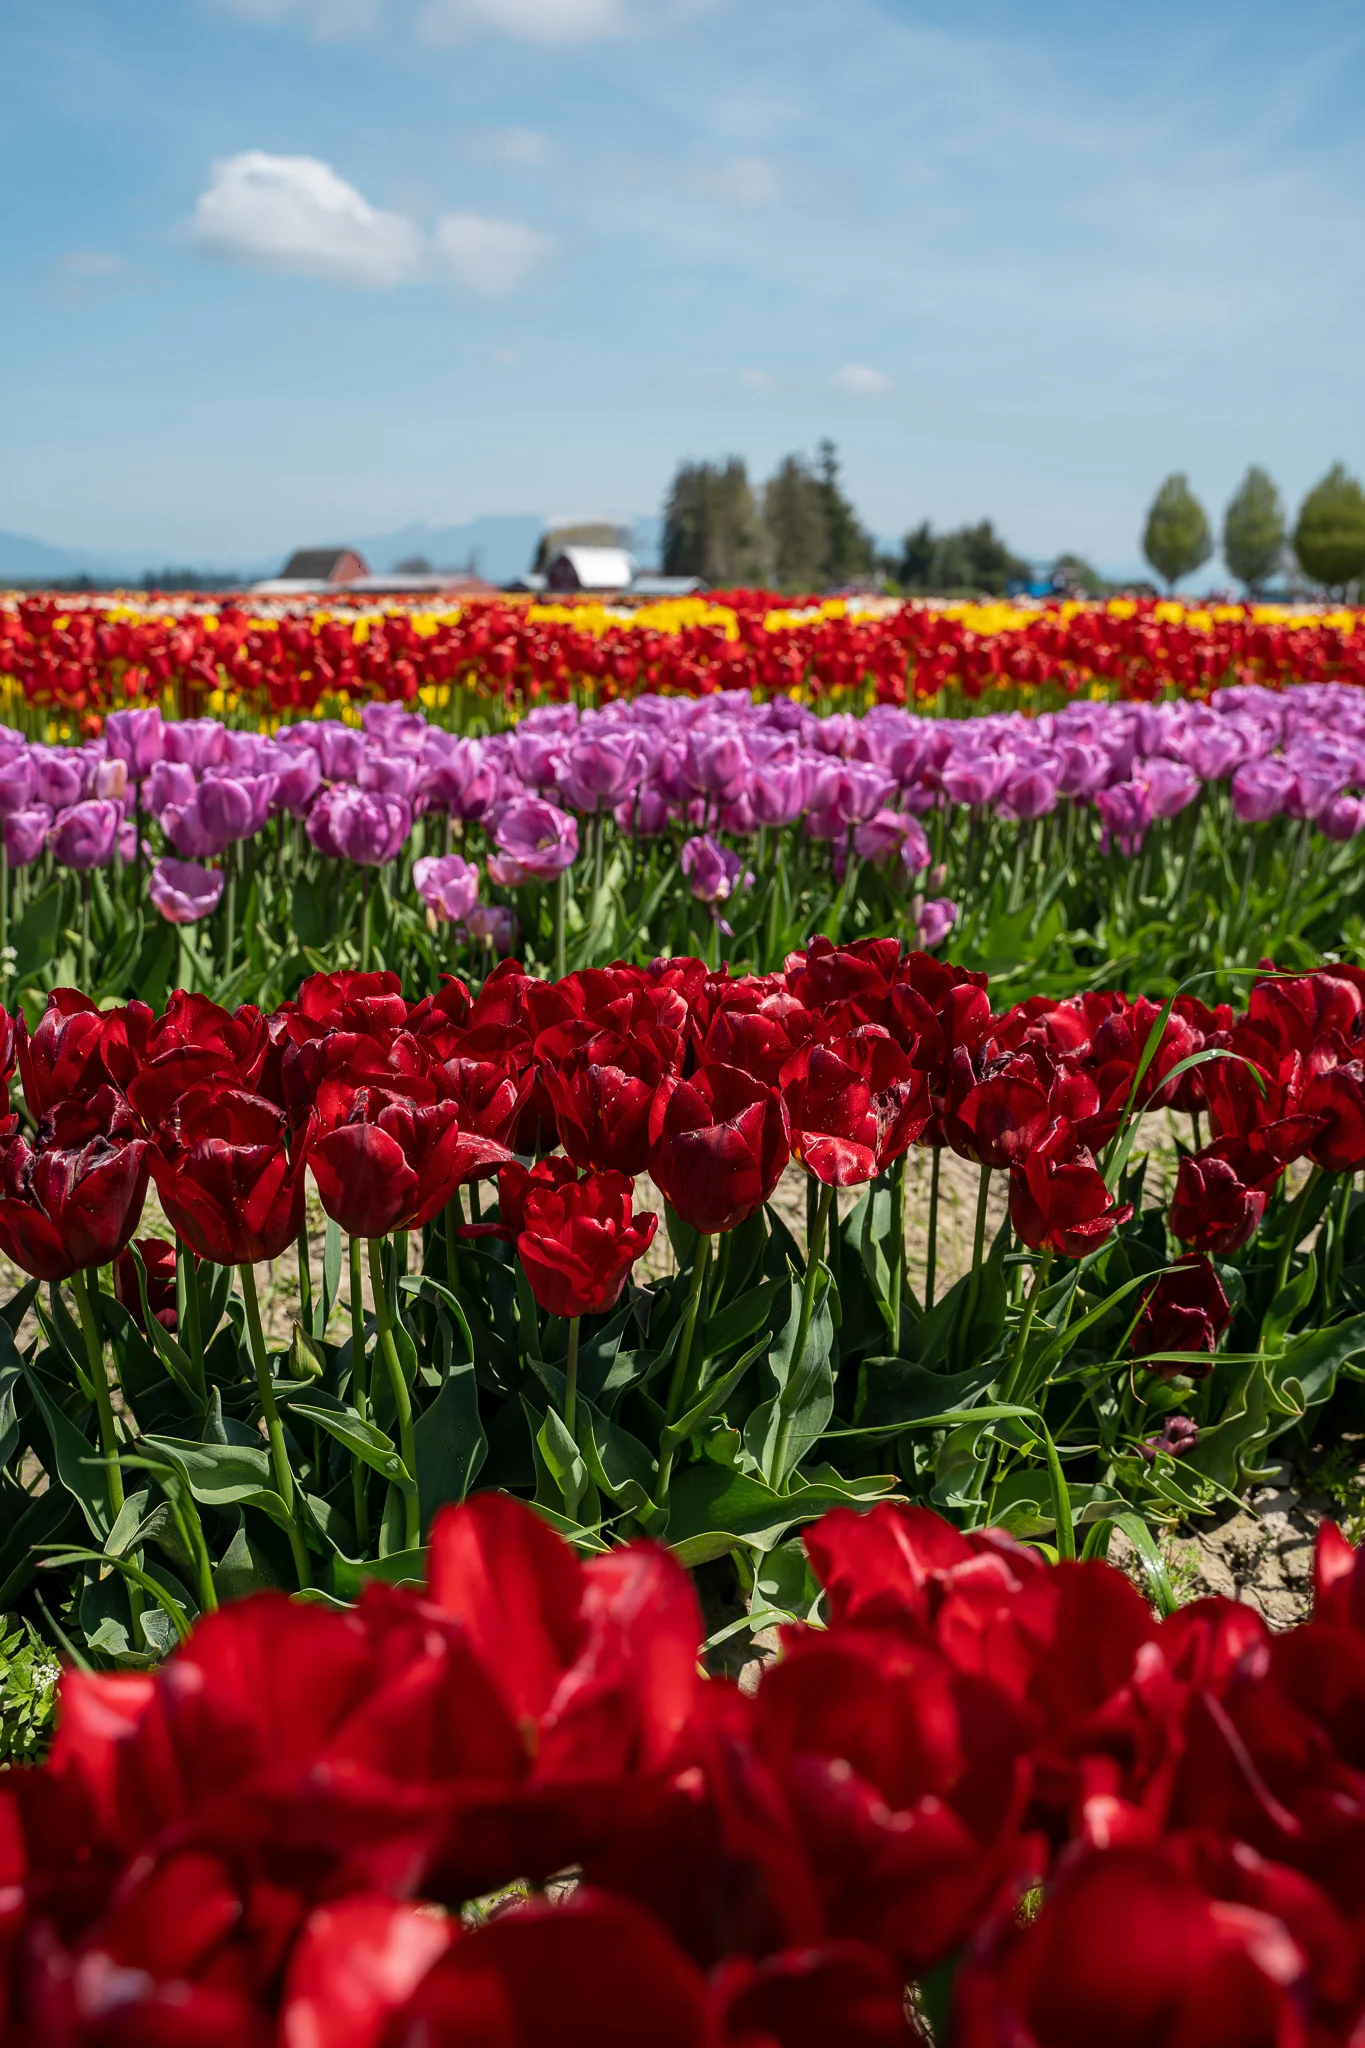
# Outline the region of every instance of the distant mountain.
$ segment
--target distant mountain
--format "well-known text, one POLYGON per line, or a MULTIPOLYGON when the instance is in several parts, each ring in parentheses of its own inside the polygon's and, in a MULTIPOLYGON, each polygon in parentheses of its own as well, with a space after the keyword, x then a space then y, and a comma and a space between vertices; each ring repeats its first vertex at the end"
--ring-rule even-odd
MULTIPOLYGON (((347 529, 321 521, 296 536, 298 546, 333 543, 356 547, 376 574, 392 573, 401 562, 421 557, 437 570, 470 569, 493 584, 505 583, 527 571, 548 520, 540 513, 486 516, 455 525, 437 527, 421 521, 387 534, 357 537, 347 529)), ((210 588, 216 579, 254 579, 279 574, 291 549, 241 559, 232 567, 184 560, 172 549, 82 549, 52 544, 30 536, 0 531, 0 587, 7 581, 30 582, 87 575, 97 581, 140 580, 148 573, 171 567, 193 569, 210 588)), ((655 516, 633 522, 633 549, 644 568, 657 564, 661 523, 655 516)))

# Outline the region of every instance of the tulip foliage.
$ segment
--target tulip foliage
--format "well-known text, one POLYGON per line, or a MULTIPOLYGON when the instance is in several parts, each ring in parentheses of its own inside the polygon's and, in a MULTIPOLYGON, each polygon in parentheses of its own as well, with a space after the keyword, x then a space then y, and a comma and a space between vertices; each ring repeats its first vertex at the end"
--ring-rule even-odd
POLYGON ((51 1756, 6 1773, 0 1796, 0 2025, 15 2048, 581 2048, 1120 2048, 1352 2048, 1365 2022, 1359 1873, 1364 1845, 1365 1566, 1331 1524, 1319 1538, 1313 1619, 1278 1637, 1248 1608, 1213 1598, 1159 1620, 1122 1574, 1101 1561, 1049 1563, 998 1527, 964 1533, 920 1507, 830 1511, 805 1537, 818 1606, 809 1622, 790 1622, 754 1693, 702 1674, 700 1608, 678 1561, 644 1538, 584 1561, 524 1505, 490 1493, 436 1516, 422 1582, 370 1584, 347 1612, 262 1591, 204 1619, 155 1672, 65 1671, 51 1756))
POLYGON ((993 1011, 985 979, 883 939, 840 950, 817 938, 771 977, 739 977, 685 957, 538 980, 508 961, 473 996, 457 978, 411 1002, 390 973, 315 975, 272 1016, 177 993, 162 1015, 56 991, 36 1029, 12 1019, 8 1052, 24 1097, 0 1138, 0 1248, 30 1279, 0 1316, 0 1597, 98 1663, 138 1669, 225 1601, 263 1585, 349 1603, 367 1577, 417 1577, 437 1511, 485 1489, 519 1495, 588 1553, 646 1534, 718 1578, 741 1626, 807 1614, 815 1594, 798 1532, 829 1509, 896 1496, 936 1508, 970 1531, 990 1523, 1062 1557, 1102 1554, 1117 1527, 1136 1540, 1167 1598, 1148 1524, 1216 1506, 1365 1363, 1365 1060, 1365 972, 1343 967, 1257 980, 1244 1011, 1099 993, 993 1011), (950 1286, 937 1258, 943 1156, 970 1162, 977 1188, 972 1264, 950 1286), (1182 1131, 1170 1206, 1144 1198, 1143 1114, 1182 1131), (267 1340, 256 1271, 298 1250, 298 1287, 284 1344, 267 1340), (912 1151, 932 1159, 927 1210, 908 1213, 912 1151), (320 1272, 304 1224, 310 1183, 328 1219, 320 1272), (805 1187, 804 1235, 777 1197, 785 1174, 805 1187), (138 1235, 150 1186, 175 1238, 138 1235), (922 1286, 913 1287, 907 1233, 928 1246, 922 1286), (992 1186, 1007 1198, 999 1230, 987 1229, 992 1186))

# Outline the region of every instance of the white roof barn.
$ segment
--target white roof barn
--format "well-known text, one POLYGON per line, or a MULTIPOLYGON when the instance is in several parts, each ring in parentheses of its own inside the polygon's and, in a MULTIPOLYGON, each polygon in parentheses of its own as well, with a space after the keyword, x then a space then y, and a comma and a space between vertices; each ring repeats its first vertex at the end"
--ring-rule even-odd
POLYGON ((625 591, 636 576, 636 562, 624 548, 570 544, 560 549, 548 563, 545 573, 546 589, 552 592, 594 591, 625 591))

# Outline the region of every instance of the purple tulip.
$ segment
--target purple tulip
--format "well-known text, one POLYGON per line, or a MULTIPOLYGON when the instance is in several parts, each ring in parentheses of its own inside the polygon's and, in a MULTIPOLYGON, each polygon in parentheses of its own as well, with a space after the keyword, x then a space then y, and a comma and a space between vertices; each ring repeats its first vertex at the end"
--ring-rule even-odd
POLYGON ((1063 742, 1058 749, 1058 795, 1070 798, 1091 798, 1106 782, 1110 773, 1108 758, 1101 749, 1091 744, 1077 740, 1063 742))
POLYGON ((82 762, 68 751, 36 745, 29 750, 32 773, 32 796, 35 801, 46 805, 55 812, 81 801, 85 794, 85 775, 82 762))
POLYGON ((529 729, 532 720, 537 714, 532 712, 511 738, 511 759, 516 773, 524 784, 533 789, 545 789, 555 784, 566 749, 563 733, 529 729))
POLYGON ((48 807, 40 805, 26 808, 6 815, 3 822, 5 852, 10 865, 17 867, 30 865, 43 850, 54 816, 48 807))
POLYGON ((1182 742, 1184 759, 1203 783, 1224 779, 1247 760, 1247 747, 1243 735, 1229 723, 1211 720, 1203 729, 1191 729, 1182 742))
POLYGON ((49 844, 58 862, 76 870, 87 870, 107 864, 111 860, 122 815, 122 807, 115 801, 89 800, 74 804, 57 816, 49 834, 49 844))
POLYGON ((1199 796, 1201 786, 1194 772, 1185 764, 1158 756, 1137 759, 1134 764, 1134 779, 1144 785, 1148 792, 1154 817, 1167 819, 1177 815, 1199 796))
POLYGON ((156 863, 149 876, 148 893, 155 908, 170 922, 178 925, 201 921, 216 909, 223 893, 224 876, 222 871, 165 856, 156 863))
POLYGON ((557 790, 574 809, 585 814, 615 807, 638 782, 642 768, 628 735, 604 733, 599 727, 594 733, 580 732, 560 759, 557 790))
POLYGON ((0 763, 0 818, 8 819, 26 811, 33 798, 34 782, 33 766, 27 750, 16 753, 0 763))
POLYGON ((681 849, 680 864, 695 899, 710 904, 726 901, 737 889, 749 886, 753 880, 752 874, 742 874, 742 864, 738 855, 708 835, 689 838, 681 849))
POLYGON ((424 857, 414 862, 413 877, 417 891, 424 904, 441 920, 461 923, 468 918, 477 900, 479 881, 478 866, 455 854, 439 857, 424 857))
POLYGON ((275 773, 275 786, 271 807, 277 812, 286 812, 297 818, 305 818, 322 780, 320 763, 315 750, 299 748, 286 750, 281 748, 276 750, 284 764, 275 773))
POLYGON ((223 852, 230 844, 256 835, 268 817, 276 778, 218 770, 200 781, 191 802, 184 806, 169 805, 162 815, 163 828, 183 857, 196 858, 223 852))
POLYGON ((510 907, 503 905, 476 904, 467 918, 466 926, 471 939, 486 946, 500 957, 508 957, 515 947, 519 930, 518 921, 510 907))
POLYGON ((482 742, 475 740, 453 740, 443 758, 430 763, 423 771, 419 787, 420 793, 427 807, 444 810, 468 822, 484 818, 497 797, 500 781, 498 766, 482 742))
POLYGON ((365 733, 383 752, 421 755, 430 730, 423 715, 406 709, 401 703, 367 703, 362 712, 362 726, 365 733))
POLYGON ((306 828, 310 841, 323 853, 368 866, 382 867, 395 857, 405 843, 412 828, 411 806, 401 797, 362 791, 339 785, 324 792, 311 810, 306 828))
POLYGON ((1234 812, 1242 823, 1264 823, 1282 813, 1294 788, 1294 773, 1277 760, 1249 761, 1237 769, 1231 780, 1231 798, 1234 812))
POLYGON ((669 799, 654 781, 643 781, 632 796, 623 800, 615 809, 614 816, 618 829, 632 837, 656 837, 666 829, 670 814, 669 799))
POLYGON ((917 819, 907 813, 884 808, 855 829, 853 841, 854 851, 860 858, 884 867, 897 858, 902 861, 908 872, 913 873, 928 865, 931 856, 927 837, 917 819))
POLYGON ((1128 780, 1096 794, 1095 803, 1102 822, 1101 842, 1103 851, 1107 853, 1113 841, 1117 841, 1123 853, 1130 858, 1140 851, 1153 815, 1151 798, 1144 784, 1128 780))
POLYGON ((1058 779, 1055 769, 1050 763, 1035 761, 1017 766, 1005 781, 997 800, 997 814, 1007 821, 1030 822, 1051 812, 1056 806, 1058 799, 1058 779))
POLYGON ((751 775, 749 797, 755 820, 762 826, 779 828, 791 824, 805 808, 805 774, 801 758, 793 751, 755 762, 751 775))
POLYGON ((255 776, 269 771, 276 748, 275 742, 263 734, 229 730, 225 733, 225 746, 222 760, 215 765, 229 770, 235 775, 255 776))
POLYGON ((420 765, 414 754, 387 753, 370 746, 362 756, 356 776, 358 788, 374 793, 397 796, 410 803, 414 795, 420 772, 420 765))
POLYGON ((957 923, 959 916, 959 906, 950 899, 942 898, 924 902, 917 919, 917 932, 922 950, 932 951, 942 942, 957 923))
POLYGON ((128 784, 128 766, 122 759, 115 757, 100 760, 96 766, 91 794, 97 798, 122 802, 126 796, 128 784))
POLYGON ((750 772, 750 759, 744 740, 733 732, 706 733, 693 731, 685 742, 685 771, 692 789, 701 794, 727 799, 738 793, 750 772))
POLYGON ((201 718, 168 722, 163 727, 164 760, 183 764, 199 774, 225 759, 227 747, 226 729, 216 719, 201 718))
POLYGON ((187 764, 163 760, 152 768, 144 786, 143 795, 144 804, 151 813, 158 816, 171 805, 182 807, 192 803, 198 786, 195 771, 187 764))
POLYGON ((1359 797, 1342 794, 1332 799, 1318 816, 1317 823, 1320 831, 1331 840, 1342 841, 1355 837, 1365 826, 1365 801, 1359 797))
POLYGON ((1146 1462, 1153 1463, 1159 1453, 1178 1459, 1196 1447, 1199 1437, 1199 1427, 1193 1417, 1172 1413, 1165 1418, 1161 1432, 1137 1443, 1138 1452, 1146 1462))
POLYGON ((152 707, 111 712, 105 721, 104 734, 110 758, 123 761, 129 778, 140 782, 164 756, 164 728, 160 708, 152 707))
POLYGON ((489 858, 487 865, 489 876, 498 887, 516 888, 531 880, 549 880, 568 868, 577 857, 580 842, 576 820, 543 799, 524 797, 511 802, 499 813, 492 833, 500 854, 489 858))
POLYGON ((996 796, 1010 771, 1007 763, 982 751, 969 753, 964 749, 939 771, 943 789, 950 802, 977 807, 984 806, 996 796))
POLYGON ((318 722, 310 727, 313 744, 317 752, 324 780, 333 783, 354 783, 365 748, 363 732, 331 720, 318 722))

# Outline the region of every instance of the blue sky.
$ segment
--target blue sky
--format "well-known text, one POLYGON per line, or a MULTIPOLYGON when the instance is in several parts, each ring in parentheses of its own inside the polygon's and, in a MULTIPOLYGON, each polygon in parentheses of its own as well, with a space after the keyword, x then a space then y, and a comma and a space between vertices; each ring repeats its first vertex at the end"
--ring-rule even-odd
POLYGON ((1269 466, 1291 505, 1334 458, 1365 470, 1364 14, 1346 0, 1151 0, 1143 9, 1090 0, 262 0, 5 0, 0 263, 0 527, 86 547, 146 549, 150 559, 253 559, 305 540, 497 513, 655 512, 677 457, 742 453, 761 477, 785 451, 834 437, 861 516, 880 534, 991 514, 1017 549, 1039 557, 1070 546, 1113 568, 1135 563, 1142 512, 1163 473, 1184 468, 1215 518, 1249 460, 1269 466))

